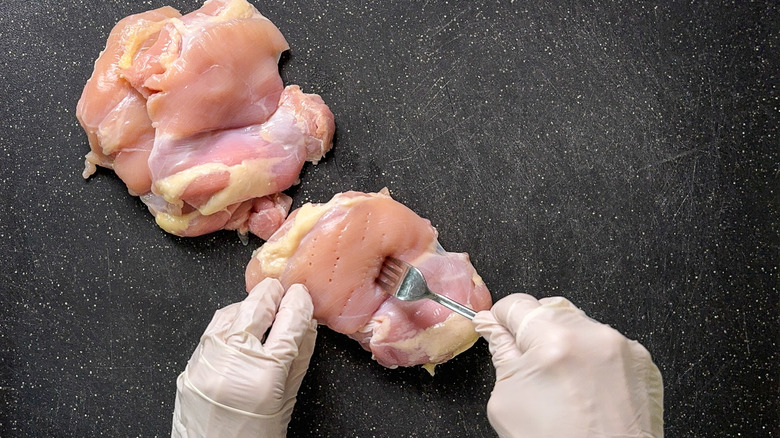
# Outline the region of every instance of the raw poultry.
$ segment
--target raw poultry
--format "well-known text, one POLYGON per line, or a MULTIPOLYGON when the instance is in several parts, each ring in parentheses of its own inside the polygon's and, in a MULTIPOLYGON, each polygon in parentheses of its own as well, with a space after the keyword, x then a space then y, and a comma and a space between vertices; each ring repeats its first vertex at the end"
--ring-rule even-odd
POLYGON ((161 228, 180 236, 197 236, 221 229, 233 229, 266 239, 283 223, 292 202, 282 191, 295 184, 305 161, 317 162, 330 148, 335 127, 332 113, 318 95, 302 93, 298 86, 284 86, 278 72, 279 55, 290 47, 278 29, 245 0, 209 0, 199 9, 184 16, 169 6, 123 18, 113 29, 78 102, 77 116, 88 136, 91 150, 86 157, 85 178, 93 174, 98 166, 110 168, 125 182, 130 193, 141 197, 161 228))
POLYGON ((425 365, 432 373, 433 365, 444 362, 470 347, 478 337, 470 321, 430 300, 403 302, 384 293, 375 281, 386 257, 391 256, 411 263, 422 271, 431 290, 449 297, 478 311, 489 309, 492 303, 490 293, 465 254, 447 252, 439 245, 435 228, 425 219, 391 198, 387 190, 376 193, 347 192, 336 195, 326 204, 307 204, 292 212, 280 229, 255 252, 246 269, 246 285, 248 290, 267 277, 279 278, 285 287, 298 283, 306 284, 314 303, 314 315, 318 322, 355 339, 381 364, 387 367, 425 365))

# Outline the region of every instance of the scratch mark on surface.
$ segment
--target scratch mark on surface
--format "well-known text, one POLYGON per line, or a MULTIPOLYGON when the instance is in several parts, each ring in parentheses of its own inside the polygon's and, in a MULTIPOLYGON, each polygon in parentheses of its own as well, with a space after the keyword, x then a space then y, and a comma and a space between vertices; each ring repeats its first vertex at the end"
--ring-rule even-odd
POLYGON ((696 362, 692 364, 682 373, 681 373, 677 379, 677 385, 681 385, 680 384, 685 376, 687 374, 692 370, 698 366, 707 356, 705 355, 699 358, 696 362))
MULTIPOLYGON (((430 188, 435 186, 437 187, 441 185, 442 184, 442 180, 438 178, 429 182, 420 188, 422 192, 426 192, 442 194, 445 192, 442 190, 429 190, 430 188)), ((441 198, 441 196, 438 198, 434 198, 432 199, 437 199, 441 198)))
POLYGON ((690 149, 667 158, 658 161, 647 165, 639 169, 641 171, 646 169, 673 161, 683 158, 698 152, 698 149, 690 149))
POLYGON ((474 117, 473 113, 461 120, 454 123, 448 128, 437 135, 437 138, 442 137, 446 134, 456 129, 461 128, 462 128, 465 123, 474 117))
POLYGON ((728 368, 728 367, 733 365, 735 361, 731 360, 724 363, 713 372, 710 377, 705 380, 701 385, 697 386, 695 392, 693 393, 693 397, 697 397, 701 394, 711 392, 710 388, 723 382, 723 378, 722 377, 724 373, 728 368))
MULTIPOLYGON (((439 86, 439 89, 428 99, 427 99, 425 104, 419 109, 420 113, 424 112, 423 111, 427 110, 428 106, 433 102, 451 81, 451 79, 446 81, 446 82, 439 86)), ((435 84, 431 86, 432 90, 435 86, 435 84)))
POLYGON ((414 147, 412 148, 406 148, 407 153, 405 155, 390 161, 387 163, 391 164, 398 161, 406 160, 411 158, 419 151, 421 146, 419 140, 409 128, 409 124, 404 122, 403 129, 392 119, 387 120, 399 134, 399 143, 403 143, 407 141, 407 140, 411 142, 414 147), (404 137, 400 137, 400 135, 402 132, 406 134, 404 137))
POLYGON ((534 72, 540 74, 544 81, 548 83, 553 90, 557 96, 561 97, 562 95, 555 85, 553 83, 549 78, 547 74, 542 70, 537 68, 534 72))
POLYGON ((673 215, 672 219, 674 220, 677 217, 685 203, 689 198, 690 197, 690 193, 691 192, 687 193, 680 203, 680 204, 678 208, 673 215))
POLYGON ((444 30, 448 27, 456 20, 466 12, 467 12, 467 9, 465 9, 456 15, 449 21, 443 25, 438 27, 430 36, 430 37, 434 37, 435 36, 444 30))
POLYGON ((744 337, 747 355, 750 356, 750 343, 748 335, 747 325, 746 321, 745 314, 746 313, 742 312, 743 337, 744 337))
POLYGON ((386 164, 391 165, 399 162, 411 160, 413 157, 412 155, 405 155, 407 156, 402 156, 398 158, 395 158, 386 162, 388 163, 386 164))

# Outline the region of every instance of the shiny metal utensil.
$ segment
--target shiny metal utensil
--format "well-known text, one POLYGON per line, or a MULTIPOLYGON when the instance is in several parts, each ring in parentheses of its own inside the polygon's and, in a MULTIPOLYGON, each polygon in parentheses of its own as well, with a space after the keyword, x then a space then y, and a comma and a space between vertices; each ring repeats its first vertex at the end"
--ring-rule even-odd
POLYGON ((451 299, 433 292, 429 289, 422 273, 416 268, 408 263, 392 257, 388 257, 385 261, 377 279, 379 286, 387 293, 403 301, 415 301, 425 298, 430 299, 467 318, 473 319, 476 314, 475 311, 451 299))

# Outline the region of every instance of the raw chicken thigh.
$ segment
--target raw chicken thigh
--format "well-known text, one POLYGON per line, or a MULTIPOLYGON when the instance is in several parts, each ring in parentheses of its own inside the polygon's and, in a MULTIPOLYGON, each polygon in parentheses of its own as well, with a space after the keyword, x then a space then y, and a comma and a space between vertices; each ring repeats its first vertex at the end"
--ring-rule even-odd
POLYGON ((312 297, 318 322, 355 339, 381 364, 387 367, 423 365, 432 373, 434 365, 448 360, 471 346, 479 338, 469 320, 430 300, 403 302, 384 293, 375 281, 385 259, 390 256, 409 262, 421 270, 433 291, 447 296, 478 311, 489 309, 492 303, 490 293, 465 254, 447 252, 438 244, 436 231, 429 222, 393 199, 386 190, 370 194, 355 192, 340 193, 326 204, 307 204, 292 212, 280 229, 254 253, 246 269, 246 285, 248 290, 267 277, 279 278, 286 288, 298 282, 306 285, 312 297))
POLYGON ((318 95, 302 93, 296 85, 284 87, 278 72, 279 56, 290 47, 278 29, 245 0, 208 0, 200 9, 183 16, 173 8, 165 7, 124 18, 114 27, 77 104, 77 117, 87 133, 91 149, 86 158, 85 178, 96 172, 96 165, 113 169, 126 184, 131 194, 140 196, 163 229, 179 236, 195 236, 222 229, 233 229, 266 239, 283 223, 292 201, 281 192, 296 183, 305 160, 316 163, 330 148, 335 127, 332 113, 318 95))

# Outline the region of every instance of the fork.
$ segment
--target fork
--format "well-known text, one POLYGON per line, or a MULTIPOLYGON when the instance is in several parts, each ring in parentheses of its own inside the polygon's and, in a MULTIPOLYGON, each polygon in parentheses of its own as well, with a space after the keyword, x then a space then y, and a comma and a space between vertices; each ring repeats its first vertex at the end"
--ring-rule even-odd
POLYGON ((476 314, 475 311, 449 298, 431 291, 428 287, 425 279, 420 270, 408 263, 393 257, 387 257, 384 263, 377 279, 377 283, 386 293, 395 297, 403 301, 414 301, 426 298, 433 300, 453 311, 469 319, 473 319, 476 314))

